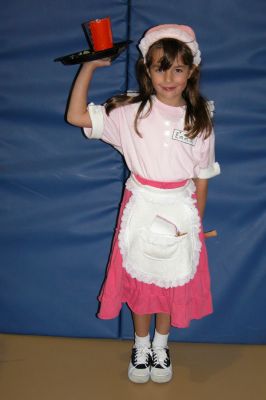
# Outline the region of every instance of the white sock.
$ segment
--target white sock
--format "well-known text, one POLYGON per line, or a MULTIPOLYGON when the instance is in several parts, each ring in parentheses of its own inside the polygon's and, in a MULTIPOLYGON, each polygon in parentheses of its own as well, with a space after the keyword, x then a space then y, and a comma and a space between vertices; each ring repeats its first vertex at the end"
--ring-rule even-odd
POLYGON ((169 333, 164 335, 165 334, 161 334, 155 330, 155 333, 152 345, 154 347, 167 347, 169 333))
POLYGON ((150 334, 149 334, 146 336, 142 337, 138 336, 135 332, 135 345, 139 347, 150 347, 151 345, 150 338, 150 334))

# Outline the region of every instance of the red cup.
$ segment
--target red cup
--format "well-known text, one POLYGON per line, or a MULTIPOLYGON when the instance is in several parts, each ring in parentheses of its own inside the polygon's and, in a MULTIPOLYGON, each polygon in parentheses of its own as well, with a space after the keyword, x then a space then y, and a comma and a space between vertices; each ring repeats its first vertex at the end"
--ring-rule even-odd
POLYGON ((113 47, 113 43, 111 26, 111 22, 109 17, 93 20, 89 22, 89 28, 91 36, 94 51, 100 51, 108 49, 113 47))

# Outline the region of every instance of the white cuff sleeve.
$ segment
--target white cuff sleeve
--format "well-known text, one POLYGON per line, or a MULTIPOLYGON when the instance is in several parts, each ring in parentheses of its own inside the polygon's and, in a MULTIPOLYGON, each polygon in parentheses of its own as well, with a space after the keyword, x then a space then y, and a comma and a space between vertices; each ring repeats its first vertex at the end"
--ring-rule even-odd
POLYGON ((92 124, 92 128, 84 128, 84 132, 87 137, 91 139, 101 139, 103 134, 104 126, 103 106, 99 105, 95 105, 92 103, 90 103, 87 108, 88 112, 89 112, 92 124))
POLYGON ((198 176, 198 178, 203 179, 207 179, 216 176, 220 174, 220 166, 218 162, 215 162, 215 163, 211 165, 206 168, 200 169, 198 176))

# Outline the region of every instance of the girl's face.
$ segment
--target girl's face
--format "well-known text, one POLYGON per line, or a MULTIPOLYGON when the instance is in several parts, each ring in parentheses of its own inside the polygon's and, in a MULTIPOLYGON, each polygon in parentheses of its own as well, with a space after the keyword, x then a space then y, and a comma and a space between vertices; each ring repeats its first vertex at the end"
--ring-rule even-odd
POLYGON ((168 105, 173 106, 181 106, 186 104, 182 96, 183 91, 184 91, 187 85, 187 82, 190 77, 192 73, 192 69, 188 65, 184 65, 183 60, 178 56, 168 70, 164 70, 160 69, 160 61, 163 56, 163 49, 154 49, 152 56, 152 63, 148 71, 148 74, 151 80, 157 98, 162 102, 168 105))

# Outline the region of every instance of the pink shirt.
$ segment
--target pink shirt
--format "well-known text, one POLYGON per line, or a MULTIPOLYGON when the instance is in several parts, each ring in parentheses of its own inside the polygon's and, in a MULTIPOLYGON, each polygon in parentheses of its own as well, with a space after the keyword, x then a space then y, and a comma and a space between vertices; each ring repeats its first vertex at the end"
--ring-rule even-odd
POLYGON ((210 178, 220 173, 219 163, 215 162, 214 147, 214 132, 205 141, 201 135, 192 140, 187 138, 183 130, 186 106, 176 107, 166 105, 153 96, 152 110, 148 116, 139 120, 138 128, 142 135, 140 138, 134 130, 134 121, 139 103, 124 106, 114 109, 107 117, 104 106, 88 105, 93 128, 83 128, 87 138, 99 138, 115 147, 124 157, 130 171, 147 179, 158 181, 175 181, 198 177, 204 179, 210 178))

